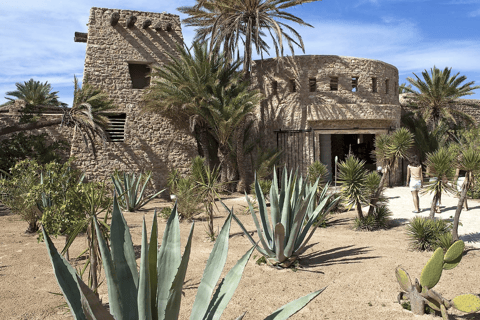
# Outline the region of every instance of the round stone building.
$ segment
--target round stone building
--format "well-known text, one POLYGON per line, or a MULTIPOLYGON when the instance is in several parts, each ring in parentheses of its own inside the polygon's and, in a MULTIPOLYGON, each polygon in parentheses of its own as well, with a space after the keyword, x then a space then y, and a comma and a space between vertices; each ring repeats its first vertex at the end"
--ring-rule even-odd
POLYGON ((374 139, 376 134, 386 133, 400 126, 401 107, 399 103, 398 84, 398 69, 392 65, 376 60, 360 58, 328 55, 305 55, 279 59, 256 60, 252 72, 252 79, 265 98, 256 111, 261 142, 264 148, 277 148, 283 151, 281 160, 290 169, 298 168, 301 172, 306 173, 308 165, 317 159, 328 166, 330 173, 335 157, 342 161, 349 152, 356 154, 359 158, 366 161, 370 169, 376 168, 370 152, 374 149, 374 139))

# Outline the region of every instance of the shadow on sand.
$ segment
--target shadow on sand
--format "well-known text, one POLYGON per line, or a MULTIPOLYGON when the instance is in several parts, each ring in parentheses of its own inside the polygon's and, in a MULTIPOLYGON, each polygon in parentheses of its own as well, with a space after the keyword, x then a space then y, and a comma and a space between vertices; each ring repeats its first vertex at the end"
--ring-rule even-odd
POLYGON ((367 247, 356 247, 353 245, 348 246, 343 246, 334 248, 324 251, 320 251, 301 256, 301 264, 303 268, 310 268, 318 266, 327 266, 339 264, 344 264, 359 263, 363 260, 367 260, 371 259, 380 258, 380 256, 363 256, 372 250, 367 247))

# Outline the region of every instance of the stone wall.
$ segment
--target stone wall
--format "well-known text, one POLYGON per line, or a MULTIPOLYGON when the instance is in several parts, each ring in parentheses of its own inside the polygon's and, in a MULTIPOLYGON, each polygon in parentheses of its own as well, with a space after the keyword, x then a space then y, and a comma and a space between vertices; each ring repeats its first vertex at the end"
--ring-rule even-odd
POLYGON ((126 114, 124 141, 116 142, 98 143, 98 154, 96 160, 77 136, 72 146, 72 153, 76 158, 77 165, 86 172, 87 178, 99 180, 109 176, 115 169, 127 171, 140 171, 149 170, 153 172, 152 180, 156 189, 162 189, 166 187, 167 176, 172 167, 184 172, 188 170, 191 158, 197 154, 195 139, 186 131, 178 130, 166 119, 156 114, 142 114, 141 99, 144 89, 133 88, 130 66, 139 64, 151 68, 170 62, 168 55, 176 55, 176 46, 183 43, 179 17, 172 14, 98 8, 91 8, 88 26, 88 36, 84 72, 84 78, 91 84, 104 90, 118 107, 113 113, 126 114), (110 20, 114 12, 118 12, 120 16, 118 23, 112 27, 110 20), (127 27, 127 19, 133 15, 137 18, 133 27, 127 27), (141 25, 147 20, 151 20, 151 25, 145 28, 141 25))
POLYGON ((285 144, 284 159, 300 158, 299 161, 287 161, 305 169, 313 160, 321 160, 331 169, 333 164, 329 156, 332 151, 331 140, 333 134, 357 134, 359 143, 363 143, 364 135, 384 133, 399 126, 401 109, 398 99, 398 69, 391 65, 377 60, 350 57, 318 55, 308 55, 283 58, 279 64, 277 59, 269 59, 262 61, 256 61, 251 75, 255 85, 264 94, 265 99, 256 111, 262 143, 266 148, 282 144, 281 139, 287 138, 285 144), (293 130, 307 130, 302 138, 292 138, 296 133, 285 133, 293 130), (303 157, 298 157, 300 153, 304 153, 303 157), (336 86, 338 90, 331 90, 336 86))

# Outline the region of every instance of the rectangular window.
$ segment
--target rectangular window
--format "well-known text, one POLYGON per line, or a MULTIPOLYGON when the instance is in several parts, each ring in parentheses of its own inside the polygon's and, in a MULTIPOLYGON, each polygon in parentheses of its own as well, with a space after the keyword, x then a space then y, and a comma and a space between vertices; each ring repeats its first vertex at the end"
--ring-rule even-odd
POLYGON ((277 81, 273 81, 272 84, 272 94, 275 95, 277 94, 278 87, 278 83, 277 81))
POLYGON ((389 79, 386 79, 385 82, 385 94, 389 94, 389 79))
POLYGON ((373 93, 377 93, 377 78, 372 78, 372 91, 373 93))
POLYGON ((290 82, 290 86, 291 92, 296 92, 296 86, 295 79, 291 79, 290 82))
POLYGON ((309 81, 309 91, 311 92, 315 92, 317 90, 316 79, 317 78, 310 78, 309 81))
POLYGON ((108 115, 107 114, 108 122, 109 120, 108 127, 106 130, 108 140, 112 142, 124 142, 125 140, 125 129, 126 117, 126 113, 120 113, 122 114, 108 115))
POLYGON ((352 77, 352 92, 357 92, 358 88, 358 77, 352 77))
POLYGON ((133 64, 129 63, 129 71, 132 82, 132 88, 135 89, 142 89, 148 87, 150 83, 150 67, 146 64, 133 64))
POLYGON ((333 91, 338 91, 338 77, 330 77, 330 90, 333 91))

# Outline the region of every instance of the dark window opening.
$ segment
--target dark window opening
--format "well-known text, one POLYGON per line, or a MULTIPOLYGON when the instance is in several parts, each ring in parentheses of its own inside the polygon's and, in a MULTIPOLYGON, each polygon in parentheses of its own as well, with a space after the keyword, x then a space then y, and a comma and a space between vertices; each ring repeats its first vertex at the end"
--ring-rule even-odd
POLYGON ((272 94, 276 95, 277 93, 278 87, 278 83, 277 81, 273 81, 272 84, 272 94))
POLYGON ((373 93, 377 93, 377 78, 372 78, 372 91, 373 93))
POLYGON ((338 77, 331 77, 330 82, 330 90, 333 91, 338 91, 338 77))
POLYGON ((148 65, 144 64, 129 64, 129 71, 132 82, 132 88, 135 89, 142 89, 148 87, 150 83, 150 69, 148 65))
POLYGON ((290 82, 291 92, 296 92, 296 84, 295 79, 291 79, 290 82))
POLYGON ((311 92, 315 92, 317 90, 316 79, 317 78, 310 78, 309 81, 309 91, 311 92))
POLYGON ((358 88, 358 77, 352 77, 352 92, 357 92, 358 88))
POLYGON ((387 78, 385 81, 385 94, 389 94, 389 81, 387 78))
POLYGON ((126 117, 126 113, 120 113, 122 114, 111 115, 107 115, 108 121, 108 126, 106 130, 108 140, 112 142, 124 142, 125 140, 125 129, 126 117))

